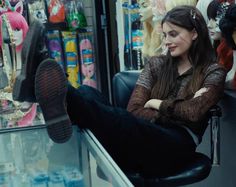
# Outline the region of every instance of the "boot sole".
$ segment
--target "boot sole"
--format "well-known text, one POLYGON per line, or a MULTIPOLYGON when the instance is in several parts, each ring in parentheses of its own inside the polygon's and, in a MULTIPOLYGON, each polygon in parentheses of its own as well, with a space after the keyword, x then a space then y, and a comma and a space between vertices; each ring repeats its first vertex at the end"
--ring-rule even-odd
POLYGON ((54 142, 59 143, 63 143, 69 140, 72 134, 72 128, 70 119, 67 113, 66 106, 67 80, 63 70, 59 64, 55 60, 51 59, 46 59, 40 64, 36 72, 35 83, 35 95, 38 102, 41 108, 47 127, 47 131, 49 136, 54 142))

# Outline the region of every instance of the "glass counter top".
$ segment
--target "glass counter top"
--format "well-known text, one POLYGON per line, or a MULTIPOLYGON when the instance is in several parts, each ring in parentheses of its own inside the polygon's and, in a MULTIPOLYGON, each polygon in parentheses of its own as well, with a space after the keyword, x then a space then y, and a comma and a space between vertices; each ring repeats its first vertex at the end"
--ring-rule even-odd
POLYGON ((1 129, 0 132, 0 187, 54 187, 103 187, 110 186, 119 187, 133 186, 127 178, 116 164, 89 130, 81 130, 74 126, 73 131, 73 135, 69 141, 62 144, 58 144, 49 139, 47 134, 45 125, 37 125, 28 127, 1 129), (98 173, 97 169, 104 174, 102 178, 98 173))

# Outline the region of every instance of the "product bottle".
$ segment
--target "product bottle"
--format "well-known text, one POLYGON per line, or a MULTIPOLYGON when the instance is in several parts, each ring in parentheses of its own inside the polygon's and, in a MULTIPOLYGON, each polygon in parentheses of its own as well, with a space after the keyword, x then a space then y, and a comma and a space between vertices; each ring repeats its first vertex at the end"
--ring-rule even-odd
POLYGON ((142 55, 141 48, 142 50, 143 42, 143 37, 142 24, 139 18, 136 19, 136 20, 132 22, 132 69, 139 70, 143 68, 142 55))

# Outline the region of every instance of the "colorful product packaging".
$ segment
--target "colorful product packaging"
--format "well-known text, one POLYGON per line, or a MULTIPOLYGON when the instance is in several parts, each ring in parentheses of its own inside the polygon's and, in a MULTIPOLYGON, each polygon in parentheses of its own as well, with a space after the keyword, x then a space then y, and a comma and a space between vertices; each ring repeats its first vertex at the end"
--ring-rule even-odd
POLYGON ((59 31, 57 30, 50 30, 49 32, 48 30, 46 34, 47 38, 47 49, 48 47, 50 57, 56 60, 63 68, 64 70, 65 66, 63 55, 63 52, 61 43, 62 43, 59 31))
POLYGON ((51 23, 60 23, 65 22, 65 9, 64 2, 61 0, 46 0, 48 9, 49 21, 51 23))
POLYGON ((78 58, 79 60, 78 54, 77 41, 76 36, 76 32, 64 31, 62 33, 64 48, 64 53, 66 65, 66 69, 68 74, 68 79, 72 86, 76 88, 78 88, 81 83, 80 78, 79 63, 78 58))
POLYGON ((65 3, 66 11, 66 16, 69 29, 73 31, 78 29, 85 28, 87 25, 86 16, 85 18, 83 3, 79 1, 75 1, 73 0, 71 1, 66 1, 65 3))
POLYGON ((81 67, 82 83, 83 85, 87 85, 92 87, 97 88, 96 73, 96 67, 94 55, 93 42, 92 43, 93 36, 92 32, 89 32, 85 33, 80 33, 78 34, 79 42, 80 55, 81 67))

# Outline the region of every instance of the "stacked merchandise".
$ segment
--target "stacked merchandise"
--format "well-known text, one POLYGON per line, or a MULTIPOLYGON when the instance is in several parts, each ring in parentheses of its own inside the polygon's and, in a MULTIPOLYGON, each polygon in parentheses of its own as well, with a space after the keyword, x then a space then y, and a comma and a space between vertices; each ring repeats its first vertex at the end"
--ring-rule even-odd
POLYGON ((37 104, 33 103, 25 102, 21 103, 13 100, 12 95, 12 91, 14 83, 16 76, 21 68, 21 52, 23 41, 25 37, 28 30, 27 16, 27 12, 24 6, 22 1, 13 1, 5 0, 0 2, 0 40, 0 81, 0 128, 6 128, 18 126, 25 126, 42 123, 42 119, 40 115, 41 114, 37 115, 37 104))
MULTIPOLYGON (((94 52, 94 40, 92 30, 87 24, 86 18, 84 12, 83 0, 3 0, 0 5, 1 21, 6 13, 9 20, 11 29, 16 33, 15 38, 19 37, 21 34, 20 45, 16 47, 17 63, 20 63, 14 66, 9 66, 6 64, 13 64, 14 57, 11 57, 13 53, 8 48, 9 44, 5 45, 5 38, 3 45, 0 45, 1 50, 0 61, 0 111, 1 115, 0 119, 0 128, 4 128, 20 126, 26 126, 36 124, 36 116, 38 120, 37 124, 43 123, 43 120, 38 108, 35 103, 20 103, 13 100, 11 96, 13 81, 16 76, 11 73, 21 69, 21 60, 19 53, 20 54, 23 40, 32 22, 36 19, 43 23, 46 28, 46 35, 45 42, 49 52, 50 57, 56 60, 60 64, 67 74, 69 82, 75 87, 78 88, 81 84, 85 84, 97 88, 96 71, 94 52), (14 14, 12 21, 9 16, 9 14, 14 14), (3 54, 11 54, 11 56, 5 55, 3 54), (5 111, 4 119, 2 115, 5 111), (18 18, 20 14, 20 19, 18 18)), ((1 23, 0 34, 3 33, 3 38, 6 33, 1 23)), ((7 36, 11 36, 11 32, 7 36)))
POLYGON ((84 14, 84 9, 83 2, 79 0, 48 0, 44 1, 40 0, 35 0, 27 3, 28 11, 29 23, 34 19, 38 19, 39 20, 46 25, 47 29, 47 41, 46 41, 49 52, 51 58, 55 59, 63 68, 68 74, 68 79, 73 86, 77 88, 82 84, 86 84, 95 88, 97 87, 95 70, 95 66, 93 44, 93 33, 91 33, 91 28, 87 27, 87 23, 86 18, 84 14), (88 55, 90 60, 88 62, 88 55))
POLYGON ((126 0, 124 0, 122 5, 124 14, 124 27, 125 41, 124 52, 125 66, 125 70, 139 70, 143 68, 142 56, 141 51, 143 44, 143 37, 142 24, 140 20, 139 11, 139 5, 136 1, 132 1, 130 2, 126 0))

